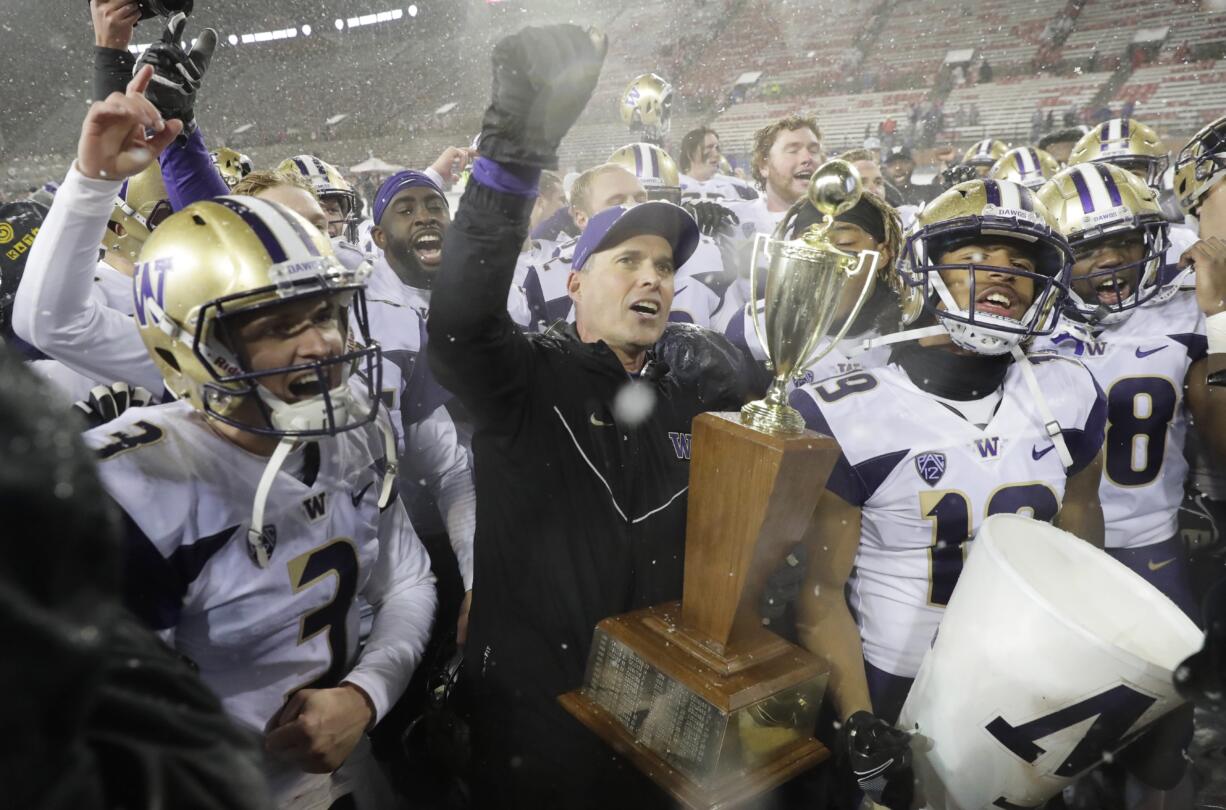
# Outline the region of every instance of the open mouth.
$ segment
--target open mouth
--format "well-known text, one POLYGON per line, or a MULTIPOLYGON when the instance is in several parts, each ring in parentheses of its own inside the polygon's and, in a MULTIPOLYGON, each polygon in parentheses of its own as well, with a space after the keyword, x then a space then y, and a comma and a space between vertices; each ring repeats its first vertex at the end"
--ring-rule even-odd
POLYGON ((1018 305, 1018 298, 1015 292, 1010 288, 1001 286, 995 286, 985 291, 977 298, 975 307, 976 311, 1008 318, 1015 318, 1015 311, 1018 305))
POLYGON ((632 303, 629 308, 633 312, 637 314, 641 319, 648 320, 654 319, 660 314, 661 306, 659 302, 650 300, 644 300, 632 303))
POLYGON ((431 265, 436 265, 441 261, 442 239, 442 234, 434 230, 427 230, 417 235, 412 242, 413 249, 422 264, 431 265))
POLYGON ((1094 289, 1099 304, 1107 306, 1117 307, 1125 301, 1132 293, 1132 288, 1129 282, 1116 276, 1097 282, 1094 289))
POLYGON ((308 372, 290 381, 287 387, 289 393, 295 401, 303 400, 322 395, 328 390, 325 381, 314 372, 308 372))
POLYGON ((814 171, 806 169, 797 172, 793 174, 794 179, 807 184, 813 175, 814 171))

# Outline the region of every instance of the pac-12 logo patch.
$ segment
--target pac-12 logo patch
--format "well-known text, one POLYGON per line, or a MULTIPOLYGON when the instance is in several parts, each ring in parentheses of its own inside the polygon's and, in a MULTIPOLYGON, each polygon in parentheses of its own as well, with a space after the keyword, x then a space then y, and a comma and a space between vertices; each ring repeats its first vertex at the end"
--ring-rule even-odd
POLYGON ((922 480, 930 486, 935 486, 943 476, 946 469, 946 457, 944 453, 936 452, 927 452, 917 455, 914 461, 917 472, 922 480))

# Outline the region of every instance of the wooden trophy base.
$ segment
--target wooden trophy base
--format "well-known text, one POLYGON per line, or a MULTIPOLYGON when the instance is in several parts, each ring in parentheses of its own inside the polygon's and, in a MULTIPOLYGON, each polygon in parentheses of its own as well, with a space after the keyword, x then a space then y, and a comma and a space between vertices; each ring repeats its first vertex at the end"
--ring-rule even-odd
POLYGON ((764 630, 718 652, 718 646, 680 623, 680 603, 670 603, 607 619, 598 624, 583 688, 560 696, 561 705, 681 803, 692 810, 734 807, 779 785, 830 756, 828 750, 811 737, 828 672, 816 657, 764 630))

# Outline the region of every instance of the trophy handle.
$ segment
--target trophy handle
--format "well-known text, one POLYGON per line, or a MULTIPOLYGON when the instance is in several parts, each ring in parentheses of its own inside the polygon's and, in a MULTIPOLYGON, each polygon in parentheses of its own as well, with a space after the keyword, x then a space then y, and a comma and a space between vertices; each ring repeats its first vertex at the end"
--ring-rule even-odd
MULTIPOLYGON (((754 239, 749 272, 750 291, 749 300, 746 306, 746 312, 752 323, 754 332, 758 339, 767 362, 773 366, 773 361, 771 357, 764 333, 764 325, 760 324, 757 303, 758 278, 759 272, 758 268, 760 256, 765 253, 769 259, 769 243, 772 237, 757 232, 754 239)), ((764 318, 765 307, 762 308, 764 318)))
POLYGON ((868 278, 852 310, 844 320, 843 324, 838 333, 829 339, 820 350, 813 351, 798 368, 803 370, 808 368, 828 353, 844 338, 866 302, 872 293, 875 281, 875 276, 880 258, 880 252, 869 250, 859 251, 857 267, 848 274, 849 278, 857 278, 864 269, 866 258, 871 257, 872 265, 868 272, 868 278))

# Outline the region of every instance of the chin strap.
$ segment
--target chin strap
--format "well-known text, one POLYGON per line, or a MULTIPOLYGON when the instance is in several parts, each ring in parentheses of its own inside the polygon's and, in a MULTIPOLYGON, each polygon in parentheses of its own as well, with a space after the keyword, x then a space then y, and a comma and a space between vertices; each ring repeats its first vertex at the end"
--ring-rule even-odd
POLYGON ((386 459, 385 468, 378 504, 379 511, 384 510, 390 503, 395 491, 395 484, 398 472, 398 465, 395 440, 390 424, 384 420, 376 420, 378 427, 384 438, 385 454, 386 459))
POLYGON ((847 357, 854 357, 880 347, 917 340, 928 337, 949 336, 948 330, 942 325, 937 325, 907 330, 866 340, 859 343, 846 351, 847 357))
POLYGON ((264 513, 267 499, 276 477, 296 442, 293 438, 285 437, 278 444, 268 462, 258 484, 252 510, 252 517, 247 537, 249 554, 260 569, 266 568, 270 562, 271 551, 265 544, 263 537, 264 513))
POLYGON ((1024 379, 1036 406, 1044 422, 1045 431, 1052 441, 1058 455, 1066 471, 1072 468, 1074 462, 1063 436, 1061 427, 1051 410, 1038 382, 1031 363, 1020 346, 1014 346, 1010 352, 1021 369, 1024 379))

